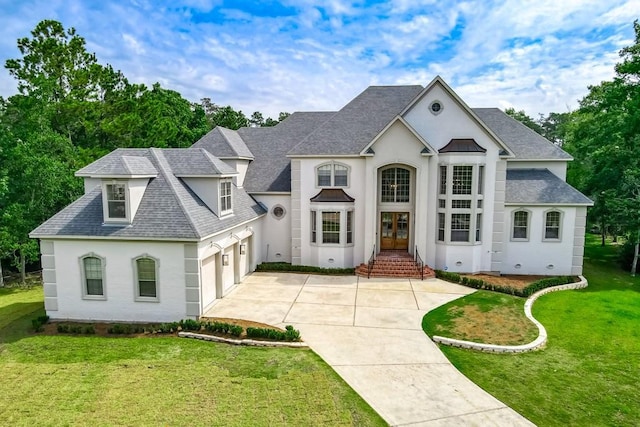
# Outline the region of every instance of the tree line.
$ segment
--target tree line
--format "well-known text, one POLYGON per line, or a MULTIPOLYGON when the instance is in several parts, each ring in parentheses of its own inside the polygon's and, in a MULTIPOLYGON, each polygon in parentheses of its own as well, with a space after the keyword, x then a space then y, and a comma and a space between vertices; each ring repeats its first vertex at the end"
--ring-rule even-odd
POLYGON ((550 113, 547 117, 541 116, 534 120, 523 111, 508 108, 505 112, 562 147, 575 158, 568 166, 567 181, 592 199, 594 203, 588 214, 590 227, 600 233, 603 246, 607 235, 625 237, 625 245, 621 253, 623 265, 631 270, 633 276, 638 270, 637 262, 640 244, 640 25, 636 19, 633 24, 635 36, 634 43, 619 51, 620 60, 615 66, 615 77, 610 81, 604 81, 597 85, 589 86, 589 93, 580 100, 578 109, 564 113, 550 113))
POLYGON ((204 97, 200 103, 189 102, 177 92, 154 84, 150 87, 129 81, 122 72, 99 62, 95 54, 87 51, 85 39, 76 33, 74 28, 66 29, 59 21, 45 20, 37 24, 30 36, 17 40, 21 58, 7 60, 4 67, 17 82, 17 94, 0 100, 0 287, 2 283, 2 260, 19 269, 24 279, 25 265, 39 260, 39 249, 36 241, 28 238, 29 232, 83 193, 82 181, 73 176, 75 171, 116 148, 171 147, 188 147, 210 130, 219 125, 232 129, 248 126, 274 126, 289 115, 281 112, 277 119, 265 118, 261 112, 255 112, 249 117, 229 106, 221 106, 204 97))

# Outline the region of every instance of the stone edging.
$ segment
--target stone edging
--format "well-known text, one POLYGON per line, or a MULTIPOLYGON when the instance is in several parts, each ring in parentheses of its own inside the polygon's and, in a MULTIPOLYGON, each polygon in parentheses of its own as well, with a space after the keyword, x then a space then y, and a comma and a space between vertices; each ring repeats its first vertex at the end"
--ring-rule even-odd
POLYGON ((505 353, 519 353, 531 351, 538 349, 545 345, 547 340, 547 332, 543 325, 533 317, 531 310, 534 302, 541 296, 551 292, 564 290, 579 289, 586 288, 588 283, 585 277, 579 275, 580 281, 568 284, 551 287, 540 290, 529 297, 525 303, 524 308, 525 316, 530 320, 538 327, 539 335, 535 340, 527 344, 521 345, 499 345, 479 343, 437 336, 432 337, 433 341, 445 345, 463 348, 472 349, 488 352, 505 353))
POLYGON ((303 342, 277 341, 264 341, 249 339, 235 339, 220 337, 212 335, 189 332, 179 332, 177 336, 185 338, 193 338, 208 341, 219 342, 237 345, 272 347, 308 348, 308 345, 303 342))

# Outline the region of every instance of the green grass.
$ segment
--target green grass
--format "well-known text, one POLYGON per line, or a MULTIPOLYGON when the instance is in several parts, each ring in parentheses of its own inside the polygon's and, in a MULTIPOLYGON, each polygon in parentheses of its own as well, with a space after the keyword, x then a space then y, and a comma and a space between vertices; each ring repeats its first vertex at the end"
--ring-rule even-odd
POLYGON ((241 347, 176 338, 112 338, 93 336, 56 336, 34 335, 27 332, 32 318, 42 313, 42 287, 30 289, 0 289, 0 405, 3 425, 21 426, 96 425, 160 425, 263 426, 286 425, 377 426, 386 424, 335 372, 310 350, 241 347))
POLYGON ((431 337, 435 335, 471 341, 502 345, 512 345, 525 344, 534 340, 538 334, 538 328, 523 315, 525 299, 500 293, 481 290, 445 305, 437 308, 425 315, 422 325, 424 331, 431 337))
POLYGON ((540 298, 533 307, 533 315, 544 324, 548 333, 547 347, 541 351, 516 355, 496 355, 442 346, 442 350, 455 366, 474 382, 535 423, 542 426, 581 425, 598 426, 635 426, 640 424, 640 404, 638 382, 640 375, 640 277, 633 277, 618 268, 614 246, 600 247, 597 236, 588 236, 585 263, 585 275, 589 281, 589 288, 582 290, 550 293, 540 298))

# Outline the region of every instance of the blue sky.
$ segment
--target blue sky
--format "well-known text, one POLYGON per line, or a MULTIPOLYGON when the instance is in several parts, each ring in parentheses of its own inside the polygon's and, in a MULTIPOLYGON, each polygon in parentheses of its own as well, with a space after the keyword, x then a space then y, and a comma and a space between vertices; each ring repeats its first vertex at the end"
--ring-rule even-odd
MULTIPOLYGON (((452 1, 418 0, 361 1, 315 0, 249 1, 243 0, 0 0, 0 62, 20 57, 15 40, 28 35, 41 19, 58 19, 66 28, 75 27, 102 64, 108 63, 119 69, 132 81, 150 85, 156 81, 193 101, 209 96, 215 104, 232 106, 248 114, 257 110, 276 117, 279 111, 336 110, 369 85, 426 84, 439 73, 471 107, 513 107, 535 117, 538 113, 563 112, 577 107, 577 101, 587 93, 587 86, 612 78, 619 49, 633 43, 632 21, 640 16, 640 0, 510 0, 502 1, 480 0, 452 1)), ((16 93, 16 82, 3 68, 0 72, 0 97, 16 93)))

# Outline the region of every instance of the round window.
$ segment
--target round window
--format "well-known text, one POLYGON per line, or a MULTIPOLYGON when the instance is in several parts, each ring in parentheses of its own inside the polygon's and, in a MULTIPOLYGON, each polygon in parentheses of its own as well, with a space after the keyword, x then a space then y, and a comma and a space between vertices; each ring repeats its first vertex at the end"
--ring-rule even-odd
POLYGON ((282 219, 285 215, 286 212, 283 206, 279 205, 277 205, 273 207, 272 211, 271 211, 273 216, 277 219, 282 219))
POLYGON ((442 111, 443 107, 442 104, 438 101, 433 101, 430 105, 430 110, 432 113, 437 115, 438 114, 442 111))

